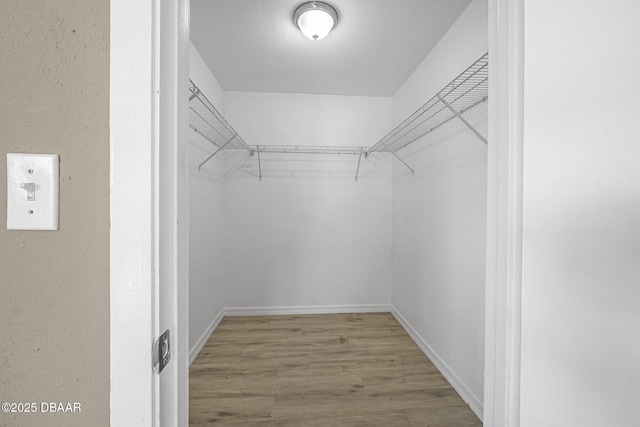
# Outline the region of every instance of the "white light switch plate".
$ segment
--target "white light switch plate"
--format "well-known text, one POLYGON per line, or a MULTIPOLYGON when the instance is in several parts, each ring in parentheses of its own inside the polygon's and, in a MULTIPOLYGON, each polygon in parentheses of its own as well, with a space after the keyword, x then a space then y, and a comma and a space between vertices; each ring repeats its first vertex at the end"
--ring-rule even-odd
POLYGON ((54 154, 25 154, 7 153, 7 230, 58 230, 59 194, 59 156, 54 154))

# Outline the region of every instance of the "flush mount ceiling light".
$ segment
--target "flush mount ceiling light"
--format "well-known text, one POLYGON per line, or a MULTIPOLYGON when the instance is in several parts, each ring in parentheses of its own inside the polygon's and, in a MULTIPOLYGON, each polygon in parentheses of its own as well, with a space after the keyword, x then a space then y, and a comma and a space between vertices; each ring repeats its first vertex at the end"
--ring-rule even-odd
POLYGON ((338 19, 338 15, 336 9, 330 5, 326 3, 318 1, 311 1, 302 4, 294 11, 294 22, 305 36, 313 40, 320 40, 327 36, 337 23, 338 19))

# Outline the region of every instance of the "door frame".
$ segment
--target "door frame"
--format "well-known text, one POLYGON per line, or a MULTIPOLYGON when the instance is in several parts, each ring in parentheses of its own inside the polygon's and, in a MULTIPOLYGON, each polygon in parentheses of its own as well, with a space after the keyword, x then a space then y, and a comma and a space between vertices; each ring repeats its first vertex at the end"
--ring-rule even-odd
POLYGON ((188 424, 188 213, 187 116, 186 102, 188 77, 189 21, 189 0, 170 1, 156 0, 139 1, 111 0, 110 5, 110 332, 110 422, 112 426, 168 426, 188 424), (166 327, 171 330, 171 360, 159 376, 152 370, 152 349, 154 341, 166 327))
MULTIPOLYGON (((188 206, 188 168, 186 164, 186 108, 182 108, 181 85, 175 87, 174 105, 162 104, 167 97, 157 96, 162 75, 178 83, 188 75, 189 0, 179 0, 174 7, 160 7, 174 2, 110 0, 110 166, 111 170, 110 291, 110 368, 111 388, 110 417, 112 426, 188 425, 188 206), (151 367, 151 347, 159 331, 158 308, 161 248, 173 255, 169 267, 176 332, 173 336, 173 363, 175 410, 171 420, 160 420, 159 382, 151 367), (160 176, 165 173, 172 175, 173 194, 168 204, 159 204, 160 176), (165 128, 159 125, 164 119, 178 125, 162 140, 165 128), (173 32, 176 43, 161 43, 163 30, 173 32), (160 219, 167 219, 171 226, 165 230, 160 227, 160 219), (159 162, 163 152, 167 161, 159 162)), ((484 420, 486 426, 519 426, 520 362, 522 262, 522 197, 524 0, 489 0, 489 18, 490 83, 488 168, 484 420)))
POLYGON ((524 0, 489 0, 489 55, 490 59, 489 94, 489 133, 488 156, 486 277, 485 284, 485 356, 483 425, 518 427, 520 422, 521 305, 522 281, 523 197, 523 140, 524 106, 524 0))

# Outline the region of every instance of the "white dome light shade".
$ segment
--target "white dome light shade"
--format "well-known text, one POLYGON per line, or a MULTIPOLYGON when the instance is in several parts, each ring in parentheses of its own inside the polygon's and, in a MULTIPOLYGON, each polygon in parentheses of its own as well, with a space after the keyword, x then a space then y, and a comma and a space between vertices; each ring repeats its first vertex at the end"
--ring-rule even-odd
POLYGON ((303 34, 310 39, 315 40, 320 40, 327 36, 337 22, 337 12, 333 7, 326 3, 315 1, 302 4, 298 7, 294 13, 294 21, 303 34))
POLYGON ((307 37, 314 40, 320 40, 327 36, 333 27, 334 23, 333 18, 328 14, 321 10, 310 10, 303 13, 298 19, 298 25, 303 34, 307 37))

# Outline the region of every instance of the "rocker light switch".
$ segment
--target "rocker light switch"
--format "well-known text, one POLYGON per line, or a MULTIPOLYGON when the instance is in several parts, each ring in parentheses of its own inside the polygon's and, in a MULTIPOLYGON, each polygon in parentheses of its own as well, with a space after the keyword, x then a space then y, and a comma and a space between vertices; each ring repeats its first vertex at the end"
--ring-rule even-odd
POLYGON ((59 156, 50 154, 23 154, 7 153, 7 230, 58 230, 59 190, 59 156))

